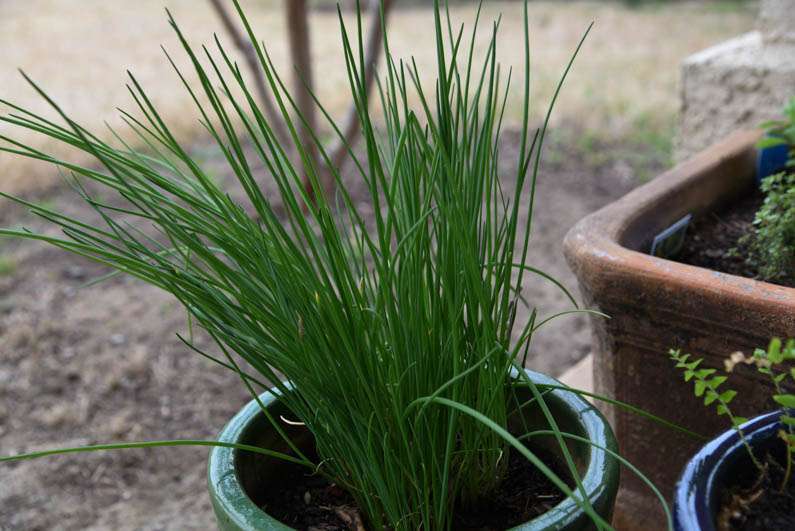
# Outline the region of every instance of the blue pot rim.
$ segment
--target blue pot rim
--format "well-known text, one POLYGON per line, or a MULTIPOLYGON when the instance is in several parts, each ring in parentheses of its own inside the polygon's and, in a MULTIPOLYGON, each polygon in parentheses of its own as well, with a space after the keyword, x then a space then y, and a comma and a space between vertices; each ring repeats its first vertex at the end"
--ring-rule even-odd
MULTIPOLYGON (((273 518, 255 504, 244 491, 235 472, 235 457, 237 450, 224 447, 215 447, 211 450, 208 465, 208 479, 212 502, 216 513, 223 512, 225 519, 236 529, 246 530, 263 529, 270 531, 294 531, 292 528, 273 518)), ((602 449, 591 446, 588 467, 581 481, 590 499, 598 513, 596 506, 608 506, 611 513, 618 487, 619 464, 617 459, 602 449)), ((577 414, 590 441, 600 443, 614 452, 618 451, 616 439, 608 423, 599 410, 574 392, 558 389, 549 392, 577 414)), ((582 511, 573 499, 567 498, 552 509, 530 521, 515 527, 510 531, 526 531, 548 529, 560 529, 581 519, 582 511)), ((252 400, 230 420, 216 439, 223 442, 237 442, 255 417, 262 414, 256 401, 252 400)), ((561 385, 559 381, 541 373, 526 369, 526 373, 536 384, 561 385)), ((264 406, 268 407, 278 399, 279 391, 275 388, 259 396, 264 406)))
MULTIPOLYGON (((746 450, 736 430, 732 428, 710 441, 697 452, 686 465, 675 487, 674 500, 674 521, 676 531, 714 531, 720 491, 719 478, 723 471, 745 455, 746 450)), ((775 437, 783 425, 779 422, 782 411, 774 411, 756 417, 741 425, 742 430, 751 446, 756 446, 775 437)))

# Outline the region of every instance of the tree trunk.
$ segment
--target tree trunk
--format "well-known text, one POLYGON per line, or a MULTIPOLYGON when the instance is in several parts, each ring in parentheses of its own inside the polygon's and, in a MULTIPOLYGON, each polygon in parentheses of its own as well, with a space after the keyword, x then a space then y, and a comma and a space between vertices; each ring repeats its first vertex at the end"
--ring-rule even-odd
POLYGON ((241 34, 221 0, 210 0, 211 4, 219 17, 227 33, 237 48, 242 53, 254 81, 256 92, 278 142, 286 146, 289 139, 286 129, 279 113, 276 109, 268 91, 257 54, 255 48, 248 39, 241 34))
MULTIPOLYGON (((306 160, 301 161, 304 171, 304 188, 312 198, 315 192, 308 176, 314 172, 318 177, 323 193, 330 194, 334 188, 333 170, 339 171, 360 133, 360 123, 355 106, 351 104, 340 129, 342 136, 327 150, 332 168, 318 161, 318 147, 313 139, 313 132, 317 134, 317 114, 313 97, 314 85, 310 32, 308 16, 309 9, 307 0, 286 0, 285 10, 288 33, 290 58, 294 68, 292 96, 302 120, 297 120, 299 141, 306 155, 306 160)), ((255 86, 274 134, 286 151, 297 157, 297 150, 290 148, 291 142, 284 122, 275 108, 267 88, 256 51, 251 43, 240 32, 223 4, 224 0, 210 0, 224 27, 237 48, 241 51, 254 78, 255 86)), ((395 0, 370 0, 369 9, 370 26, 365 49, 365 85, 368 95, 372 92, 383 43, 382 6, 384 24, 395 0)))
MULTIPOLYGON (((307 176, 314 172, 319 175, 327 175, 320 168, 317 158, 317 147, 311 134, 317 130, 315 104, 312 95, 314 88, 312 65, 312 59, 307 0, 286 0, 286 18, 289 41, 290 58, 294 68, 293 83, 293 93, 298 111, 305 122, 298 130, 299 141, 306 154, 306 160, 303 161, 305 178, 304 185, 309 195, 313 197, 315 192, 310 181, 307 176)), ((332 183, 328 183, 328 178, 324 178, 320 184, 323 188, 321 193, 330 191, 332 183)))
MULTIPOLYGON (((382 54, 384 25, 386 24, 388 15, 395 0, 371 0, 369 9, 370 15, 370 27, 365 50, 365 86, 367 94, 372 94, 372 87, 376 77, 379 60, 382 54), (381 6, 383 6, 383 26, 381 18, 381 6)), ((355 144, 360 132, 360 123, 355 106, 350 106, 341 130, 343 134, 343 139, 338 139, 334 147, 329 150, 333 166, 339 170, 347 157, 349 151, 355 144)))

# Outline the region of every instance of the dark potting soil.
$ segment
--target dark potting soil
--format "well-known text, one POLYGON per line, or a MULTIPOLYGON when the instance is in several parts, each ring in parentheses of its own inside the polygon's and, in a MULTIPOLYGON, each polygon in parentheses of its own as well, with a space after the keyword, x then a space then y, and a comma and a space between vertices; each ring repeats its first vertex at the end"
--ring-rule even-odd
MULTIPOLYGON (((492 531, 508 529, 528 521, 548 511, 563 500, 565 496, 551 483, 547 477, 519 453, 511 451, 507 475, 491 498, 482 500, 478 504, 465 507, 459 507, 454 516, 453 529, 464 531, 492 531)), ((537 450, 533 451, 560 477, 567 477, 565 471, 551 454, 537 450)))
MULTIPOLYGON (((753 232, 753 223, 756 213, 764 201, 764 196, 758 189, 738 201, 719 211, 694 220, 688 229, 683 247, 676 259, 680 262, 734 275, 750 278, 759 278, 758 266, 746 258, 750 255, 748 244, 741 241, 743 237, 753 232)), ((770 282, 795 288, 795 278, 791 277, 770 282)))
POLYGON ((760 475, 755 468, 751 469, 758 478, 748 487, 739 486, 731 489, 723 496, 721 508, 718 515, 718 531, 786 531, 795 530, 795 482, 791 478, 785 490, 780 489, 786 470, 778 460, 767 454, 765 461, 766 473, 760 475))
MULTIPOLYGON (((311 531, 361 531, 366 528, 364 516, 348 492, 320 475, 308 475, 303 467, 287 467, 277 488, 260 497, 262 509, 275 518, 296 529, 311 531)), ((454 516, 453 528, 459 531, 497 531, 514 527, 546 512, 564 499, 564 495, 539 471, 522 456, 511 451, 507 475, 493 495, 474 504, 458 508, 454 516)), ((564 470, 550 454, 536 450, 536 454, 560 476, 566 477, 564 470)))

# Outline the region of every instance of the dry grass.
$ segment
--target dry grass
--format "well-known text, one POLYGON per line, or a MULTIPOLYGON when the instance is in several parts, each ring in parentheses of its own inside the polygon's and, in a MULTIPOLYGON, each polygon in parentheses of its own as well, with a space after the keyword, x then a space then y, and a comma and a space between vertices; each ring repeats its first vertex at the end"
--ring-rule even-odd
MULTIPOLYGON (((139 0, 135 2, 107 2, 95 0, 74 0, 33 0, 0 3, 0 96, 39 111, 45 107, 15 72, 20 66, 43 85, 67 111, 94 130, 100 130, 104 121, 116 124, 116 106, 130 107, 124 84, 124 70, 130 68, 149 91, 168 121, 186 139, 201 131, 186 95, 162 56, 160 44, 176 52, 177 44, 166 22, 162 7, 167 4, 193 41, 209 41, 218 24, 207 3, 200 0, 139 0)), ((669 127, 677 110, 679 62, 689 54, 752 28, 755 10, 747 8, 719 9, 713 5, 679 4, 632 10, 617 2, 546 2, 531 2, 537 108, 541 110, 578 39, 592 19, 597 24, 561 98, 557 117, 604 135, 623 135, 641 127, 653 130, 669 127)), ((333 13, 315 13, 312 20, 319 95, 336 114, 347 106, 346 79, 339 51, 336 17, 333 13)), ((397 56, 414 54, 422 71, 431 72, 435 65, 428 9, 420 8, 397 9, 391 21, 392 45, 397 56)), ((52 169, 4 155, 0 157, 0 189, 16 193, 33 193, 58 180, 52 169)), ((489 2, 484 9, 487 21, 503 13, 500 55, 505 66, 521 66, 521 3, 489 2)), ((273 7, 273 1, 244 1, 260 35, 280 62, 285 63, 285 34, 281 12, 273 7)), ((476 9, 466 5, 453 7, 455 20, 472 22, 476 9)), ((519 101, 511 99, 509 121, 518 119, 519 101)), ((37 145, 41 139, 23 136, 23 140, 37 145)))

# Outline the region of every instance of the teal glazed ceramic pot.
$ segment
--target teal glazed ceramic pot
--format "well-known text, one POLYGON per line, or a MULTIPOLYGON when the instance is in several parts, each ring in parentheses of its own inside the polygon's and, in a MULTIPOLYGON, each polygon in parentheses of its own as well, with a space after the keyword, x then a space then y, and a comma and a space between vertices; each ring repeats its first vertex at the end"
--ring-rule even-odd
MULTIPOLYGON (((292 529, 265 513, 256 502, 263 485, 273 484, 285 464, 277 459, 271 459, 258 454, 220 447, 211 450, 209 461, 209 491, 219 527, 222 531, 287 531, 292 529)), ((607 452, 589 444, 572 441, 568 447, 582 475, 582 483, 596 512, 608 522, 611 518, 619 482, 619 465, 616 459, 607 452)), ((573 392, 554 389, 545 395, 545 400, 561 430, 586 438, 597 446, 617 452, 617 444, 611 428, 600 412, 592 405, 573 392)), ((285 444, 275 432, 256 402, 252 401, 231 420, 220 434, 219 441, 251 445, 278 451, 286 451, 285 444)), ((567 498, 547 512, 513 529, 523 531, 549 529, 574 530, 595 529, 593 523, 571 498, 567 498)), ((528 406, 523 420, 536 429, 544 429, 548 427, 540 408, 528 406)), ((273 395, 265 392, 260 398, 272 415, 289 414, 273 395)), ((313 442, 307 431, 295 428, 289 433, 300 448, 311 449, 313 442)), ((559 455, 556 441, 551 437, 538 437, 530 448, 542 448, 559 455)), ((528 370, 527 374, 536 384, 561 385, 553 378, 528 370)), ((531 391, 522 389, 528 399, 531 391)))
MULTIPOLYGON (((715 531, 717 515, 720 509, 721 494, 743 476, 743 471, 750 470, 754 467, 736 430, 730 429, 707 443, 687 464, 676 486, 674 497, 674 526, 677 531, 715 531)), ((748 442, 754 450, 763 456, 764 451, 779 443, 778 431, 784 427, 780 421, 781 411, 775 411, 752 419, 741 426, 748 442)))

